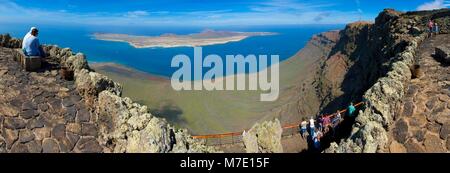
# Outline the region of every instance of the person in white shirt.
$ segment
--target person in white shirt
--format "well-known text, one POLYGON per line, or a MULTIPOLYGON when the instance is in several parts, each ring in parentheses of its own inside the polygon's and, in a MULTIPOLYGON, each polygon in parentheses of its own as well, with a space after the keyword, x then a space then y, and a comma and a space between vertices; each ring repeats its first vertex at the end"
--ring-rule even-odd
POLYGON ((25 35, 22 44, 22 49, 25 55, 28 56, 36 56, 45 57, 44 51, 43 50, 40 45, 38 37, 38 29, 35 27, 31 27, 30 31, 25 35))
POLYGON ((311 116, 310 121, 310 134, 312 137, 315 131, 315 121, 311 116))

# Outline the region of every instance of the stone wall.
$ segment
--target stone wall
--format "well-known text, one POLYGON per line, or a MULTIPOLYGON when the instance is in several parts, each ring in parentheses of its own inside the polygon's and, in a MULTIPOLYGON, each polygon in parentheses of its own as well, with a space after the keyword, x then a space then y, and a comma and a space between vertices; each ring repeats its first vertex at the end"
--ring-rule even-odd
MULTIPOLYGON (((97 125, 99 128, 99 137, 102 145, 109 147, 115 152, 125 152, 129 153, 136 152, 155 152, 159 153, 174 152, 218 152, 215 148, 204 145, 202 141, 199 141, 192 138, 185 129, 177 129, 169 124, 165 119, 154 117, 149 111, 147 107, 134 102, 129 98, 125 97, 121 97, 123 87, 105 76, 90 69, 84 53, 75 53, 69 48, 60 48, 54 45, 44 45, 43 48, 49 59, 55 60, 62 67, 66 67, 74 72, 74 77, 76 89, 86 102, 87 105, 95 112, 97 125)), ((21 40, 12 38, 7 34, 5 35, 0 35, 0 46, 12 48, 21 48, 21 40)))
POLYGON ((14 38, 10 38, 12 37, 8 34, 3 34, 5 35, 0 35, 0 45, 1 47, 16 48, 21 48, 22 44, 22 40, 14 38))

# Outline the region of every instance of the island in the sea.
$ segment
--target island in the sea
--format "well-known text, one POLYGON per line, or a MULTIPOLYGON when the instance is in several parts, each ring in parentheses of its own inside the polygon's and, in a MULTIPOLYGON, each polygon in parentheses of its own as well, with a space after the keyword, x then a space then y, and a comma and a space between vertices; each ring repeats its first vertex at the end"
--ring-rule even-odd
POLYGON ((126 42, 136 48, 140 48, 161 47, 165 48, 176 47, 191 47, 212 45, 219 44, 224 44, 229 42, 233 42, 240 41, 249 37, 256 36, 261 36, 274 35, 278 33, 270 32, 242 32, 224 31, 206 30, 199 33, 185 35, 167 34, 163 34, 159 36, 140 36, 123 34, 105 33, 94 33, 93 38, 98 40, 126 42))

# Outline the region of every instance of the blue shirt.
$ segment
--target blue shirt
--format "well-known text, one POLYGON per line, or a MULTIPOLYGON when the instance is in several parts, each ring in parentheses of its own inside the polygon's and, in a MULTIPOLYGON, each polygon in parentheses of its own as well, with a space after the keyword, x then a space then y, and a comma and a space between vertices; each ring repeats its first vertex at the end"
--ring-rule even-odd
POLYGON ((26 38, 25 39, 23 42, 24 45, 23 46, 24 53, 28 56, 42 56, 44 55, 43 52, 41 52, 39 40, 37 37, 33 36, 30 36, 26 38))

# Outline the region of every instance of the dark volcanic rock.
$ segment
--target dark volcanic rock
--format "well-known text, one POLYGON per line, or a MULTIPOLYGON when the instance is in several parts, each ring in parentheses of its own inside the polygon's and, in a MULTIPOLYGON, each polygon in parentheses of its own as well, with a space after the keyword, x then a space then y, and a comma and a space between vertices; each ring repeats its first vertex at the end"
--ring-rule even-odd
POLYGON ((91 123, 83 123, 81 127, 81 134, 84 136, 97 136, 97 128, 95 124, 91 123))
POLYGON ((14 129, 21 129, 25 127, 26 125, 25 121, 23 119, 16 117, 6 117, 4 121, 4 126, 5 128, 14 129))
POLYGON ((433 98, 426 102, 426 107, 430 110, 432 110, 433 109, 435 105, 438 100, 438 97, 433 97, 433 98))
POLYGON ((59 146, 56 140, 51 138, 45 138, 42 142, 43 153, 58 153, 60 151, 59 146))
POLYGON ((39 128, 44 127, 44 121, 42 117, 38 117, 38 118, 30 120, 28 122, 27 128, 30 129, 39 128))
POLYGON ((416 85, 411 85, 408 89, 407 94, 408 98, 410 96, 411 97, 415 95, 418 91, 420 87, 416 85))
POLYGON ((30 101, 26 101, 28 102, 24 102, 21 107, 23 111, 28 110, 36 110, 37 108, 36 104, 35 104, 30 101))
POLYGON ((25 144, 26 145, 29 152, 32 153, 38 153, 42 152, 42 148, 41 144, 37 143, 39 142, 33 141, 31 141, 25 144))
POLYGON ((76 146, 76 147, 80 152, 85 153, 97 153, 102 152, 103 149, 102 148, 95 139, 94 137, 84 137, 80 139, 76 146))
POLYGON ((57 139, 61 139, 65 137, 65 125, 63 124, 58 124, 56 125, 55 125, 52 131, 52 136, 57 139))
POLYGON ((394 139, 398 141, 400 143, 405 143, 408 136, 408 126, 407 122, 404 119, 400 119, 400 120, 396 122, 395 127, 393 130, 394 139))
POLYGON ((441 61, 445 63, 450 64, 450 49, 446 47, 442 46, 439 46, 435 48, 435 56, 441 61))
POLYGON ((53 109, 58 110, 62 108, 61 100, 57 99, 52 99, 54 100, 49 101, 49 103, 52 108, 53 109))
POLYGON ((70 107, 74 105, 74 103, 71 99, 67 98, 66 98, 62 100, 62 103, 64 107, 70 107))
POLYGON ((25 144, 17 142, 11 147, 11 148, 10 152, 13 153, 29 153, 28 148, 25 144))
POLYGON ((426 127, 430 132, 439 133, 441 128, 441 125, 440 125, 436 123, 427 123, 426 127))
POLYGON ((411 139, 409 140, 404 144, 406 145, 404 145, 407 150, 408 153, 423 153, 425 152, 424 148, 416 141, 411 139))
POLYGON ((59 141, 61 152, 71 152, 75 146, 78 141, 80 137, 77 135, 70 132, 67 132, 67 133, 66 137, 60 140, 59 141))
POLYGON ((447 137, 450 133, 450 122, 445 124, 444 124, 441 129, 439 134, 442 139, 446 139, 447 137))
POLYGON ((90 112, 86 109, 82 109, 78 111, 77 116, 77 121, 80 122, 89 122, 90 118, 90 112))
POLYGON ((39 113, 35 110, 24 110, 26 111, 22 111, 20 114, 20 118, 21 117, 25 119, 28 119, 33 118, 39 115, 39 113))
POLYGON ((81 96, 77 95, 71 95, 70 98, 71 101, 75 102, 75 103, 80 101, 82 99, 81 96))
POLYGON ((68 107, 67 109, 66 107, 66 110, 64 114, 64 118, 66 122, 75 122, 75 120, 77 112, 76 108, 72 107, 68 107))
POLYGON ((49 106, 45 103, 41 104, 40 103, 38 107, 41 112, 46 112, 49 108, 49 106))
POLYGON ((24 143, 28 142, 32 140, 34 140, 35 136, 30 130, 26 129, 22 130, 20 130, 19 133, 19 142, 24 143))
POLYGON ((426 132, 427 131, 422 129, 420 130, 415 131, 414 136, 418 142, 422 142, 424 140, 426 132))
POLYGON ((406 102, 404 105, 403 110, 403 114, 401 115, 405 116, 410 117, 413 115, 415 107, 413 102, 406 102))
POLYGON ((14 130, 5 129, 3 135, 6 143, 6 147, 9 149, 18 138, 18 131, 14 130))

